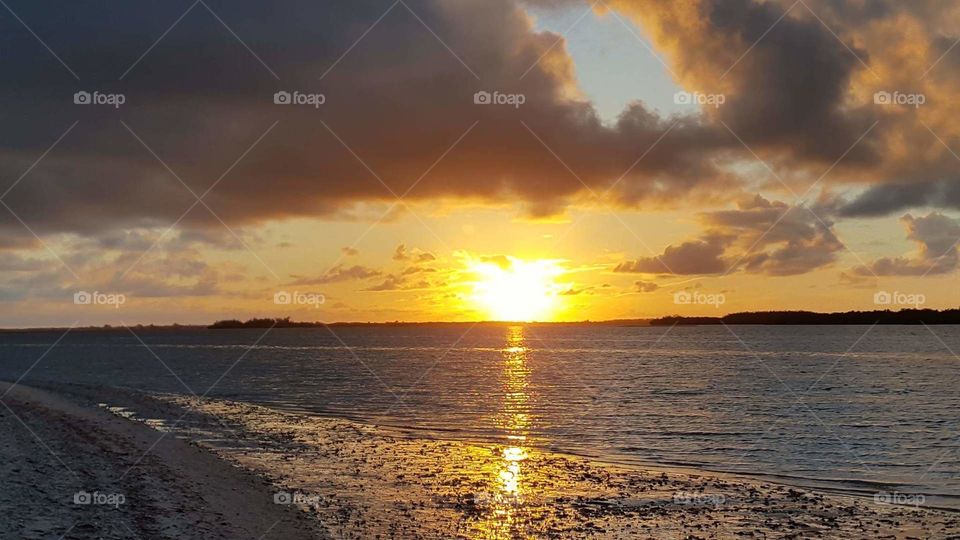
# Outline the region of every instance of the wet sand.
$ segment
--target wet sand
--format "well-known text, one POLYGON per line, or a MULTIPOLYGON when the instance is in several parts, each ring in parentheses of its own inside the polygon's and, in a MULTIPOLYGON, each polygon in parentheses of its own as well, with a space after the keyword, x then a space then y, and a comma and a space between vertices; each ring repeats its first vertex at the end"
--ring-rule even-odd
MULTIPOLYGON (((642 538, 665 539, 725 538, 960 538, 960 514, 921 507, 879 505, 870 500, 822 493, 742 478, 621 466, 538 450, 519 437, 509 445, 489 445, 431 439, 346 420, 291 414, 243 403, 80 387, 59 387, 57 393, 71 393, 70 402, 46 392, 18 388, 4 402, 30 417, 28 424, 52 438, 70 467, 105 483, 142 453, 126 447, 125 437, 146 442, 160 435, 176 448, 150 453, 123 482, 128 493, 152 493, 151 504, 127 504, 122 523, 153 532, 143 537, 187 537, 203 528, 195 537, 248 537, 257 526, 269 527, 274 518, 282 520, 265 538, 439 538, 642 538), (227 491, 234 494, 233 504, 216 506, 205 499, 227 491), (309 523, 288 516, 295 508, 309 523), (192 509, 185 514, 170 510, 178 505, 192 509)), ((20 482, 38 481, 43 487, 52 474, 62 486, 41 488, 52 498, 70 493, 76 483, 48 454, 30 443, 32 436, 0 409, 6 429, 17 436, 3 448, 4 468, 17 467, 20 482)), ((40 529, 56 525, 55 538, 77 517, 85 519, 85 531, 118 517, 104 511, 102 519, 61 502, 53 506, 19 505, 16 514, 40 529)), ((8 493, 2 503, 16 504, 8 493)))
MULTIPOLYGON (((324 537, 321 527, 292 507, 273 504, 271 486, 263 479, 217 458, 214 454, 171 436, 160 438, 160 433, 146 425, 121 418, 91 404, 18 384, 0 402, 0 432, 4 433, 0 449, 0 477, 4 478, 0 496, 0 539, 102 539, 159 538, 252 539, 324 537)), ((0 395, 11 385, 0 382, 0 395)))

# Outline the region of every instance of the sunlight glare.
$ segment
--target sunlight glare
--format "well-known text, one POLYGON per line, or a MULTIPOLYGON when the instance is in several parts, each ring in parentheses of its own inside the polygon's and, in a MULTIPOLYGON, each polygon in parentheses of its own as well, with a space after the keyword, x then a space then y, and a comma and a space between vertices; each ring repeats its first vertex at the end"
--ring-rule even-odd
POLYGON ((478 277, 474 287, 473 301, 493 320, 521 322, 542 321, 550 320, 558 306, 558 296, 562 287, 554 281, 565 271, 554 261, 548 260, 525 261, 508 256, 501 264, 486 261, 473 263, 470 270, 478 277))

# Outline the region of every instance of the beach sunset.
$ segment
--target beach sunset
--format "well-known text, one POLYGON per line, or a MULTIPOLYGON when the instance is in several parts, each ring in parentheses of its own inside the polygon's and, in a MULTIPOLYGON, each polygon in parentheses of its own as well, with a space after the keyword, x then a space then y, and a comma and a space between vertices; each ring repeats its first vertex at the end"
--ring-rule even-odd
POLYGON ((192 0, 103 2, 0 0, 0 480, 0 539, 757 539, 960 539, 960 176, 960 11, 959 2, 874 0, 192 0))

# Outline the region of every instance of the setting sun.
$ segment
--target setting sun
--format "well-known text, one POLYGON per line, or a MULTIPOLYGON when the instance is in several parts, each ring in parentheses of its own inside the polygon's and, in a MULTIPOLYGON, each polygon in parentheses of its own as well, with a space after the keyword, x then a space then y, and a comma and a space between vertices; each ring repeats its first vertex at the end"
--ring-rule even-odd
POLYGON ((483 261, 472 264, 470 269, 476 276, 472 300, 492 319, 503 321, 515 321, 522 322, 551 320, 558 308, 559 301, 558 295, 562 287, 554 280, 565 271, 554 261, 548 260, 526 261, 511 257, 505 257, 495 261, 483 261))

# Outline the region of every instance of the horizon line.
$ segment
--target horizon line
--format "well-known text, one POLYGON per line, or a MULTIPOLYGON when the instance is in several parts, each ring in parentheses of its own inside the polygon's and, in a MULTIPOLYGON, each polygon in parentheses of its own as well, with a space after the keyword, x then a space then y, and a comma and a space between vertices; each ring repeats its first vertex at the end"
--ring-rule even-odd
MULTIPOLYGON (((160 329, 184 328, 207 329, 241 329, 245 327, 215 326, 222 323, 238 323, 242 325, 257 321, 276 321, 273 326, 249 326, 245 328, 291 328, 285 325, 296 325, 300 328, 331 326, 451 325, 463 324, 484 325, 579 325, 587 324, 598 325, 626 324, 654 326, 653 321, 675 321, 675 324, 717 321, 736 315, 801 315, 823 317, 857 314, 897 314, 915 312, 927 312, 942 314, 960 310, 960 308, 950 308, 942 309, 905 307, 895 311, 889 309, 818 312, 803 310, 776 310, 732 312, 715 315, 682 315, 674 314, 651 317, 619 318, 594 320, 560 321, 459 320, 453 321, 336 321, 332 322, 316 321, 296 321, 288 317, 252 317, 243 322, 239 319, 220 319, 210 323, 183 324, 174 322, 166 324, 150 323, 125 324, 115 325, 110 324, 83 326, 44 326, 0 327, 0 332, 30 331, 79 330, 104 330, 146 327, 160 329)), ((929 324, 939 324, 932 320, 929 324)), ((744 324, 733 322, 729 324, 744 324)))

